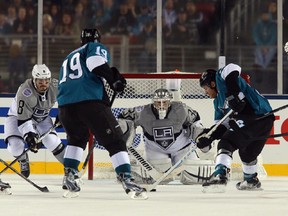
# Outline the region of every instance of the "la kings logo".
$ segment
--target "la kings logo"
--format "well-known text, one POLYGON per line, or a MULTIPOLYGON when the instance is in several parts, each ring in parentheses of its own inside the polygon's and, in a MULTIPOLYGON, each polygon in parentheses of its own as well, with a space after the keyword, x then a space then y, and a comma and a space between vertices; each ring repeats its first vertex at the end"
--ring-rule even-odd
POLYGON ((168 149, 175 140, 174 139, 173 127, 171 126, 169 127, 163 127, 153 128, 153 133, 154 139, 157 144, 159 144, 160 147, 165 150, 168 149))

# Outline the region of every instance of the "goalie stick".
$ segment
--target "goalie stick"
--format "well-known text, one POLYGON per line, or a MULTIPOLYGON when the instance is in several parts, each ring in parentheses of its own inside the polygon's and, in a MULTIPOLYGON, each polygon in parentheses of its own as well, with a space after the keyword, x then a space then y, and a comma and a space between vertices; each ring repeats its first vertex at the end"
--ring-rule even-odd
MULTIPOLYGON (((52 126, 54 127, 51 127, 48 131, 43 134, 38 138, 37 143, 39 143, 51 132, 59 126, 60 126, 61 123, 59 122, 56 124, 52 126)), ((30 150, 28 147, 26 150, 25 150, 17 157, 9 164, 7 165, 11 166, 19 160, 19 158, 20 158, 30 150)), ((3 170, 0 171, 0 175, 4 172, 10 167, 6 166, 3 170)))
POLYGON ((10 169, 15 173, 21 177, 29 183, 35 187, 42 192, 49 192, 48 188, 46 186, 42 187, 39 186, 29 179, 19 172, 14 168, 6 162, 4 160, 0 159, 0 162, 4 164, 6 167, 10 169))
MULTIPOLYGON (((154 183, 150 186, 149 186, 145 189, 148 191, 154 190, 157 186, 158 185, 171 173, 183 163, 190 155, 193 151, 196 151, 197 146, 196 146, 195 142, 193 146, 192 144, 192 148, 176 163, 167 171, 154 183)), ((222 124, 234 111, 231 109, 222 119, 218 121, 215 125, 207 134, 208 137, 210 137, 213 132, 218 128, 218 126, 222 124)))

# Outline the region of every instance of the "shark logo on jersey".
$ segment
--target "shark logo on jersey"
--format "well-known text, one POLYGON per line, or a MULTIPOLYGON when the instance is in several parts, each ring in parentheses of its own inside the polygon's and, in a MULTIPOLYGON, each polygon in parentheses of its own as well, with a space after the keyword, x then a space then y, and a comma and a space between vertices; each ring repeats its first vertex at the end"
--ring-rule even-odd
POLYGON ((32 95, 32 90, 29 88, 25 88, 22 92, 22 94, 26 97, 28 97, 32 95))
POLYGON ((171 126, 169 127, 163 127, 153 128, 153 133, 154 139, 157 144, 159 144, 160 147, 165 150, 169 148, 175 140, 174 138, 173 127, 171 126))

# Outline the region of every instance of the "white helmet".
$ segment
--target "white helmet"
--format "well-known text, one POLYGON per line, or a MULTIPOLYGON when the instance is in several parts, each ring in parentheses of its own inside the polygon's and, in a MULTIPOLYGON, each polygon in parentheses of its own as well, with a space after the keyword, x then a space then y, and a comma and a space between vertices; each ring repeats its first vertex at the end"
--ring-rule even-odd
POLYGON ((163 119, 166 117, 167 111, 171 104, 171 100, 173 99, 173 96, 171 92, 170 92, 166 89, 158 89, 154 92, 152 100, 153 102, 153 107, 158 111, 159 119, 163 119))
POLYGON ((33 79, 50 79, 51 77, 51 73, 48 67, 44 64, 38 64, 34 65, 32 72, 32 75, 33 79))

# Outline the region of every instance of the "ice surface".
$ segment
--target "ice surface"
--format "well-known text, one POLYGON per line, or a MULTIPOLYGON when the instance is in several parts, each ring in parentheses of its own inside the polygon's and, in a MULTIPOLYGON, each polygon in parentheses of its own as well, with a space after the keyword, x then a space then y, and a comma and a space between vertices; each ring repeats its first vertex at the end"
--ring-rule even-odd
POLYGON ((63 198, 62 181, 62 175, 39 175, 31 174, 30 179, 35 183, 42 187, 47 186, 50 191, 49 193, 43 193, 15 174, 1 174, 2 181, 7 182, 12 186, 12 195, 0 195, 0 216, 35 216, 81 216, 79 215, 87 216, 91 215, 96 216, 152 216, 156 215, 163 216, 211 216, 215 215, 244 216, 288 216, 288 177, 268 177, 262 180, 263 191, 238 191, 235 186, 237 182, 233 180, 229 182, 225 193, 210 194, 201 192, 202 188, 201 185, 188 186, 175 183, 171 185, 161 185, 157 187, 157 191, 148 193, 149 200, 132 200, 125 193, 121 185, 114 180, 84 180, 84 185, 82 185, 79 197, 75 198, 63 198))

